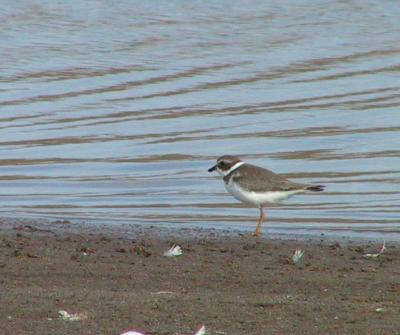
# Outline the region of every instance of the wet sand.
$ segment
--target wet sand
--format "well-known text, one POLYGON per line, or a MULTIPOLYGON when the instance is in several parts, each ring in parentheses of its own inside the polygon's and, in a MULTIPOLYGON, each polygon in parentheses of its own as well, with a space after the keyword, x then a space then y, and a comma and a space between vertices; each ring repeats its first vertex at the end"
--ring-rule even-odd
POLYGON ((340 241, 313 239, 287 240, 256 238, 246 234, 184 229, 172 230, 136 226, 127 233, 123 230, 91 229, 77 229, 72 223, 60 221, 47 225, 29 221, 11 222, 2 220, 0 234, 0 280, 1 286, 0 327, 2 334, 119 334, 124 330, 134 328, 146 330, 148 334, 186 334, 204 323, 211 334, 397 334, 400 327, 400 253, 398 244, 387 244, 387 250, 378 258, 365 258, 364 254, 378 251, 381 245, 365 241, 340 241), (88 316, 85 320, 72 322, 60 319, 57 312, 61 310, 88 316), (183 256, 171 258, 163 257, 163 253, 173 244, 179 244, 183 250, 183 256), (295 248, 301 248, 306 254, 298 264, 293 264, 292 257, 295 248))

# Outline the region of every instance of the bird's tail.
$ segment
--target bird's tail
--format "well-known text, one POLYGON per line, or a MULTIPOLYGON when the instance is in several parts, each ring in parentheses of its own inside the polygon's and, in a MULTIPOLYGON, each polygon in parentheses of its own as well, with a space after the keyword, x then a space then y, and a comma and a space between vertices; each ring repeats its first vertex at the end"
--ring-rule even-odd
POLYGON ((325 186, 323 185, 314 185, 310 186, 307 186, 306 189, 307 191, 320 192, 324 190, 325 186))

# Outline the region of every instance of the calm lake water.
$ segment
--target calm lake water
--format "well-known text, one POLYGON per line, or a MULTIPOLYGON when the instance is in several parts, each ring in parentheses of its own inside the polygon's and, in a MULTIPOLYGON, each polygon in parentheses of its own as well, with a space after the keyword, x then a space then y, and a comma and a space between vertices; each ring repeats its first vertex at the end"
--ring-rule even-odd
POLYGON ((258 215, 258 209, 245 207, 227 194, 220 179, 206 171, 221 154, 237 154, 245 160, 283 174, 297 182, 326 184, 325 193, 295 197, 282 205, 267 209, 270 231, 303 227, 319 230, 340 229, 358 230, 367 234, 373 230, 400 233, 400 7, 399 1, 248 1, 244 2, 220 1, 207 2, 197 1, 44 1, 27 0, 9 2, 0 9, 0 216, 81 220, 114 224, 131 223, 253 229, 258 215))

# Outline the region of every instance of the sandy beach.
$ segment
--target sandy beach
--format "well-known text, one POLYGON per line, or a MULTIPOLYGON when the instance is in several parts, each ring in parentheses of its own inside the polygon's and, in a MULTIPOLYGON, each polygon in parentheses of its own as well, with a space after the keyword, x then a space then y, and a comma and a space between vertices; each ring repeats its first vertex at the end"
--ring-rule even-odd
POLYGON ((222 234, 215 231, 183 229, 170 230, 137 226, 127 234, 122 230, 92 229, 78 231, 69 221, 57 221, 44 226, 37 222, 3 220, 0 238, 0 272, 1 288, 0 327, 2 334, 118 334, 128 329, 143 329, 149 334, 189 334, 197 327, 204 324, 210 334, 397 334, 400 327, 400 299, 398 293, 400 289, 400 255, 398 245, 388 243, 385 252, 377 258, 365 257, 365 253, 376 253, 380 248, 379 244, 359 241, 336 241, 320 239, 288 240, 257 238, 241 233, 222 234), (181 245, 183 252, 182 256, 167 258, 162 254, 174 244, 181 245), (65 321, 58 316, 61 310, 78 314, 82 319, 78 321, 65 321), (303 258, 296 264, 291 260, 296 247, 305 252, 303 258))

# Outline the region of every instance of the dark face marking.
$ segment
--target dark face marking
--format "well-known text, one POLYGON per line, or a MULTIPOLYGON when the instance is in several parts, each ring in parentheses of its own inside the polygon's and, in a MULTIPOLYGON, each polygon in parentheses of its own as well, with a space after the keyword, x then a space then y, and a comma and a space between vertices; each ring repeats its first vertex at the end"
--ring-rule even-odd
POLYGON ((219 169, 225 171, 230 170, 228 169, 232 166, 231 165, 230 163, 223 160, 221 161, 219 161, 217 165, 219 169))
POLYGON ((225 173, 228 171, 237 163, 241 161, 240 160, 238 157, 226 155, 227 156, 222 156, 217 160, 217 164, 208 169, 208 172, 212 172, 215 170, 219 170, 217 171, 225 173))

